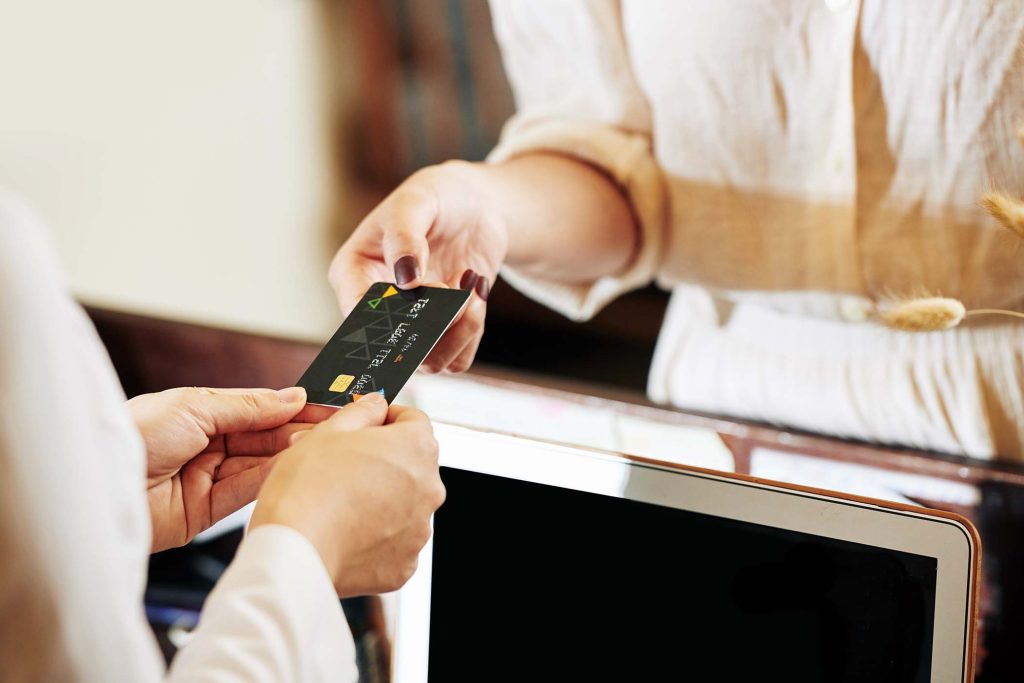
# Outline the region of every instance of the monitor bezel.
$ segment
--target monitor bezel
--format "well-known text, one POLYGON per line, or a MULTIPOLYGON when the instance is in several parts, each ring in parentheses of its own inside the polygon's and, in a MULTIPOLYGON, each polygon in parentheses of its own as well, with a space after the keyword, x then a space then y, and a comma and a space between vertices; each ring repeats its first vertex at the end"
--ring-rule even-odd
MULTIPOLYGON (((922 555, 937 558, 935 617, 932 647, 932 682, 973 680, 980 540, 969 520, 951 513, 771 481, 743 475, 721 472, 457 426, 435 423, 435 435, 439 443, 441 466, 621 498, 922 555)), ((429 542, 420 555, 417 573, 398 594, 392 679, 397 683, 426 683, 428 675, 430 598, 433 544, 429 542)))

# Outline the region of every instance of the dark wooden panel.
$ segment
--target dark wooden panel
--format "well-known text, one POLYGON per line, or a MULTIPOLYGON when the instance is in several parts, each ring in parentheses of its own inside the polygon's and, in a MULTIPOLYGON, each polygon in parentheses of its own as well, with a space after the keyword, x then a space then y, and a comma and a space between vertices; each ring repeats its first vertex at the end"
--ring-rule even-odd
POLYGON ((182 386, 238 387, 261 387, 280 388, 293 385, 319 351, 319 345, 165 320, 96 308, 87 308, 88 312, 106 346, 128 396, 182 386))

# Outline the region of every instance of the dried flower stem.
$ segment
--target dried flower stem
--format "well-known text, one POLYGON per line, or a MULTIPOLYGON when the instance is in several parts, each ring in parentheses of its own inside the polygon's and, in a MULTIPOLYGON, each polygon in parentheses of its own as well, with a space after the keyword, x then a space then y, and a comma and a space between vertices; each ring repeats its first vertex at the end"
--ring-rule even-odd
POLYGON ((1024 318, 1024 312, 1001 309, 973 309, 966 312, 966 316, 977 315, 1002 315, 1020 318, 1024 318))
POLYGON ((966 316, 991 315, 999 315, 1024 319, 1024 312, 1002 309, 978 309, 966 310, 962 303, 955 299, 939 297, 924 297, 920 298, 885 302, 875 307, 874 314, 877 320, 891 329, 908 332, 931 332, 951 329, 959 325, 966 316))

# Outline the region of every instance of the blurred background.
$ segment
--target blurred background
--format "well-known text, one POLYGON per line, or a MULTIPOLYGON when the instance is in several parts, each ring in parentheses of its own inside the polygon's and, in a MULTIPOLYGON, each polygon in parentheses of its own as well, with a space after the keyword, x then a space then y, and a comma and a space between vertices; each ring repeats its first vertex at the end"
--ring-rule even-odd
MULTIPOLYGON (((218 386, 282 386, 292 384, 342 319, 325 276, 333 254, 366 213, 414 170, 452 158, 479 160, 486 156, 514 108, 485 0, 183 0, 96 0, 83 4, 40 0, 7 6, 0 27, 0 187, 24 197, 50 225, 72 292, 88 306, 129 395, 187 384, 218 386)), ((651 288, 618 302, 586 325, 573 324, 499 283, 490 297, 488 330, 477 358, 481 364, 642 390, 667 296, 651 288)), ((233 555, 241 534, 237 522, 226 531, 150 558, 146 611, 167 659, 187 640, 207 594, 233 555)), ((440 418, 490 422, 493 415, 546 430, 540 436, 577 434, 592 440, 594 423, 612 425, 608 413, 498 387, 470 384, 440 387, 420 383, 405 393, 440 418)), ((387 680, 389 647, 379 600, 357 599, 343 602, 357 640, 363 682, 387 680)), ((711 460, 729 469, 732 457, 709 431, 711 460)), ((632 419, 632 433, 651 441, 632 419)))
MULTIPOLYGON (((94 0, 77 3, 36 0, 8 4, 0 28, 0 186, 21 195, 39 210, 51 227, 73 292, 89 306, 129 395, 184 384, 283 386, 294 381, 341 319, 325 276, 333 253, 367 212, 415 169, 452 158, 483 159, 514 108, 484 0, 94 0), (206 325, 202 328, 153 322, 152 318, 206 325), (111 310, 151 316, 141 320, 111 310)), ((668 295, 651 288, 622 297, 586 325, 573 324, 498 283, 493 290, 479 363, 511 371, 518 382, 422 377, 405 393, 437 418, 626 452, 954 510, 974 518, 986 536, 985 648, 987 680, 1022 680, 1024 670, 1018 644, 1024 632, 1020 532, 1024 527, 1024 473, 986 464, 851 444, 644 406, 642 392, 668 295), (630 390, 628 401, 599 400, 600 388, 630 390), (541 376, 560 382, 566 393, 537 389, 541 376)), ((235 551, 239 530, 205 543, 153 557, 146 603, 168 657, 184 639, 205 596, 235 551)), ((387 645, 377 602, 353 601, 345 604, 361 647, 364 681, 386 680, 387 645)))
MULTIPOLYGON (((341 320, 325 277, 333 253, 368 210, 415 169, 452 158, 484 159, 514 107, 484 0, 183 0, 174 3, 128 0, 71 3, 43 0, 17 5, 15 20, 0 23, 0 80, 5 92, 0 114, 0 185, 25 197, 50 223, 74 293, 90 305, 309 341, 325 340, 341 320)), ((642 389, 667 296, 650 289, 618 302, 587 326, 575 326, 499 284, 493 296, 481 362, 642 389), (555 345, 537 349, 536 334, 555 329, 555 345), (624 360, 612 369, 595 361, 611 352, 624 360)))
POLYGON ((19 4, 15 21, 0 23, 0 79, 6 92, 0 114, 0 183, 29 199, 52 226, 74 292, 87 301, 113 307, 289 335, 322 336, 334 320, 322 277, 330 245, 339 239, 329 234, 324 220, 330 185, 317 35, 317 4, 287 0, 241 0, 164 3, 123 0, 72 3, 45 1, 19 4))

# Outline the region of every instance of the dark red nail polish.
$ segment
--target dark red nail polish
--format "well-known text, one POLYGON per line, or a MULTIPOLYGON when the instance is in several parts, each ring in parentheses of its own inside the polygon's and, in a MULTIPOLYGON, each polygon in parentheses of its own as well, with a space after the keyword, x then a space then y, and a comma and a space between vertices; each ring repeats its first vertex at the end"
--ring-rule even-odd
POLYGON ((463 290, 473 290, 474 287, 480 276, 472 269, 467 269, 463 274, 460 280, 459 288, 463 290))
POLYGON ((404 286, 413 281, 419 277, 419 266, 416 257, 412 255, 404 255, 395 264, 394 268, 396 283, 400 286, 404 286))
POLYGON ((476 292, 483 301, 487 301, 490 291, 490 285, 487 278, 480 276, 476 282, 475 287, 476 292))

